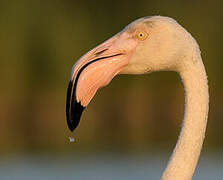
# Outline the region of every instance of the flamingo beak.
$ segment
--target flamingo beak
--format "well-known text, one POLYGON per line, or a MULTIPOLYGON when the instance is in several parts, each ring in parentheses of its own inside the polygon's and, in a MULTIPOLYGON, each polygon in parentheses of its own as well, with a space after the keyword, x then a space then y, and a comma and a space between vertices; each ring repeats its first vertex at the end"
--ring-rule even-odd
POLYGON ((66 113, 67 123, 70 130, 73 131, 79 124, 82 113, 85 108, 89 103, 95 94, 98 89, 102 87, 107 85, 113 78, 117 74, 127 65, 131 56, 133 51, 134 43, 131 44, 125 34, 124 35, 119 33, 113 37, 90 51, 81 57, 74 65, 72 69, 71 76, 68 87, 67 92, 66 113), (123 43, 123 39, 127 41, 127 46, 123 43))

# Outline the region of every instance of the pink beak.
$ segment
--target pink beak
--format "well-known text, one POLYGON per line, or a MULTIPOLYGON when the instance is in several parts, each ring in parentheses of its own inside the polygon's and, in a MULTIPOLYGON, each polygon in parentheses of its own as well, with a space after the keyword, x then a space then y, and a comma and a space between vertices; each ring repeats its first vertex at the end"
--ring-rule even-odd
POLYGON ((113 78, 117 74, 127 65, 131 56, 136 45, 133 41, 126 37, 128 35, 125 33, 119 33, 103 43, 90 51, 83 56, 77 61, 73 67, 71 74, 71 79, 68 86, 67 93, 66 114, 68 127, 72 131, 78 126, 82 113, 85 108, 89 103, 95 94, 98 89, 102 87, 107 85, 113 78))

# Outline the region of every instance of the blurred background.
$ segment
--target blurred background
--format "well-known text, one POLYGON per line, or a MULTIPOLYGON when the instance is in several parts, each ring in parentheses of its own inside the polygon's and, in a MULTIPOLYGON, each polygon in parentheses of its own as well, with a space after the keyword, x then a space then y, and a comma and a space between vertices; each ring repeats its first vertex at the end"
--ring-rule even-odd
POLYGON ((169 16, 175 19, 189 31, 199 43, 209 79, 210 93, 210 111, 205 143, 194 179, 223 179, 223 140, 223 121, 222 117, 223 97, 222 69, 223 65, 222 57, 223 25, 222 1, 215 0, 209 1, 199 0, 193 1, 177 0, 173 1, 149 0, 123 1, 47 0, 43 1, 13 0, 8 1, 0 0, 0 75, 1 79, 0 94, 0 179, 113 179, 159 179, 163 170, 174 147, 179 133, 184 109, 184 92, 179 76, 173 72, 161 72, 137 76, 123 75, 115 77, 108 86, 98 91, 96 95, 83 114, 79 127, 74 133, 70 133, 66 124, 65 114, 66 92, 72 66, 78 58, 89 50, 118 32, 133 20, 145 16, 158 15, 169 16), (75 137, 75 142, 71 143, 68 137, 75 137))

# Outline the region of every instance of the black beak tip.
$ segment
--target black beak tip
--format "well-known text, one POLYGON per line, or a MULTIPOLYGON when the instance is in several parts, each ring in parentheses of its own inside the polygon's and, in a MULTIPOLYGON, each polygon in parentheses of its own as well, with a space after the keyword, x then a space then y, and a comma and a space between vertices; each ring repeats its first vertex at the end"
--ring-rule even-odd
POLYGON ((67 119, 67 124, 70 131, 73 132, 75 128, 76 128, 74 124, 71 123, 73 122, 67 119))
POLYGON ((76 128, 78 125, 79 124, 82 113, 85 108, 85 107, 80 104, 80 103, 75 100, 73 102, 72 100, 71 107, 71 108, 68 114, 67 115, 67 120, 68 128, 73 132, 76 128))
POLYGON ((76 84, 71 80, 69 83, 67 91, 67 99, 66 110, 67 124, 69 129, 73 132, 79 124, 82 113, 85 108, 86 107, 82 106, 80 102, 77 102, 75 94, 76 84))

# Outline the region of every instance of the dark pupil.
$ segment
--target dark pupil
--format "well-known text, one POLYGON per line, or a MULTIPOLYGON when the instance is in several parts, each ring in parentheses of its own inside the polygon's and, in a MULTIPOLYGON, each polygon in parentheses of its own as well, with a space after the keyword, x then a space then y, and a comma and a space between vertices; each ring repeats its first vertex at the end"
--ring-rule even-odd
POLYGON ((144 36, 142 35, 144 34, 140 34, 140 37, 144 36))

